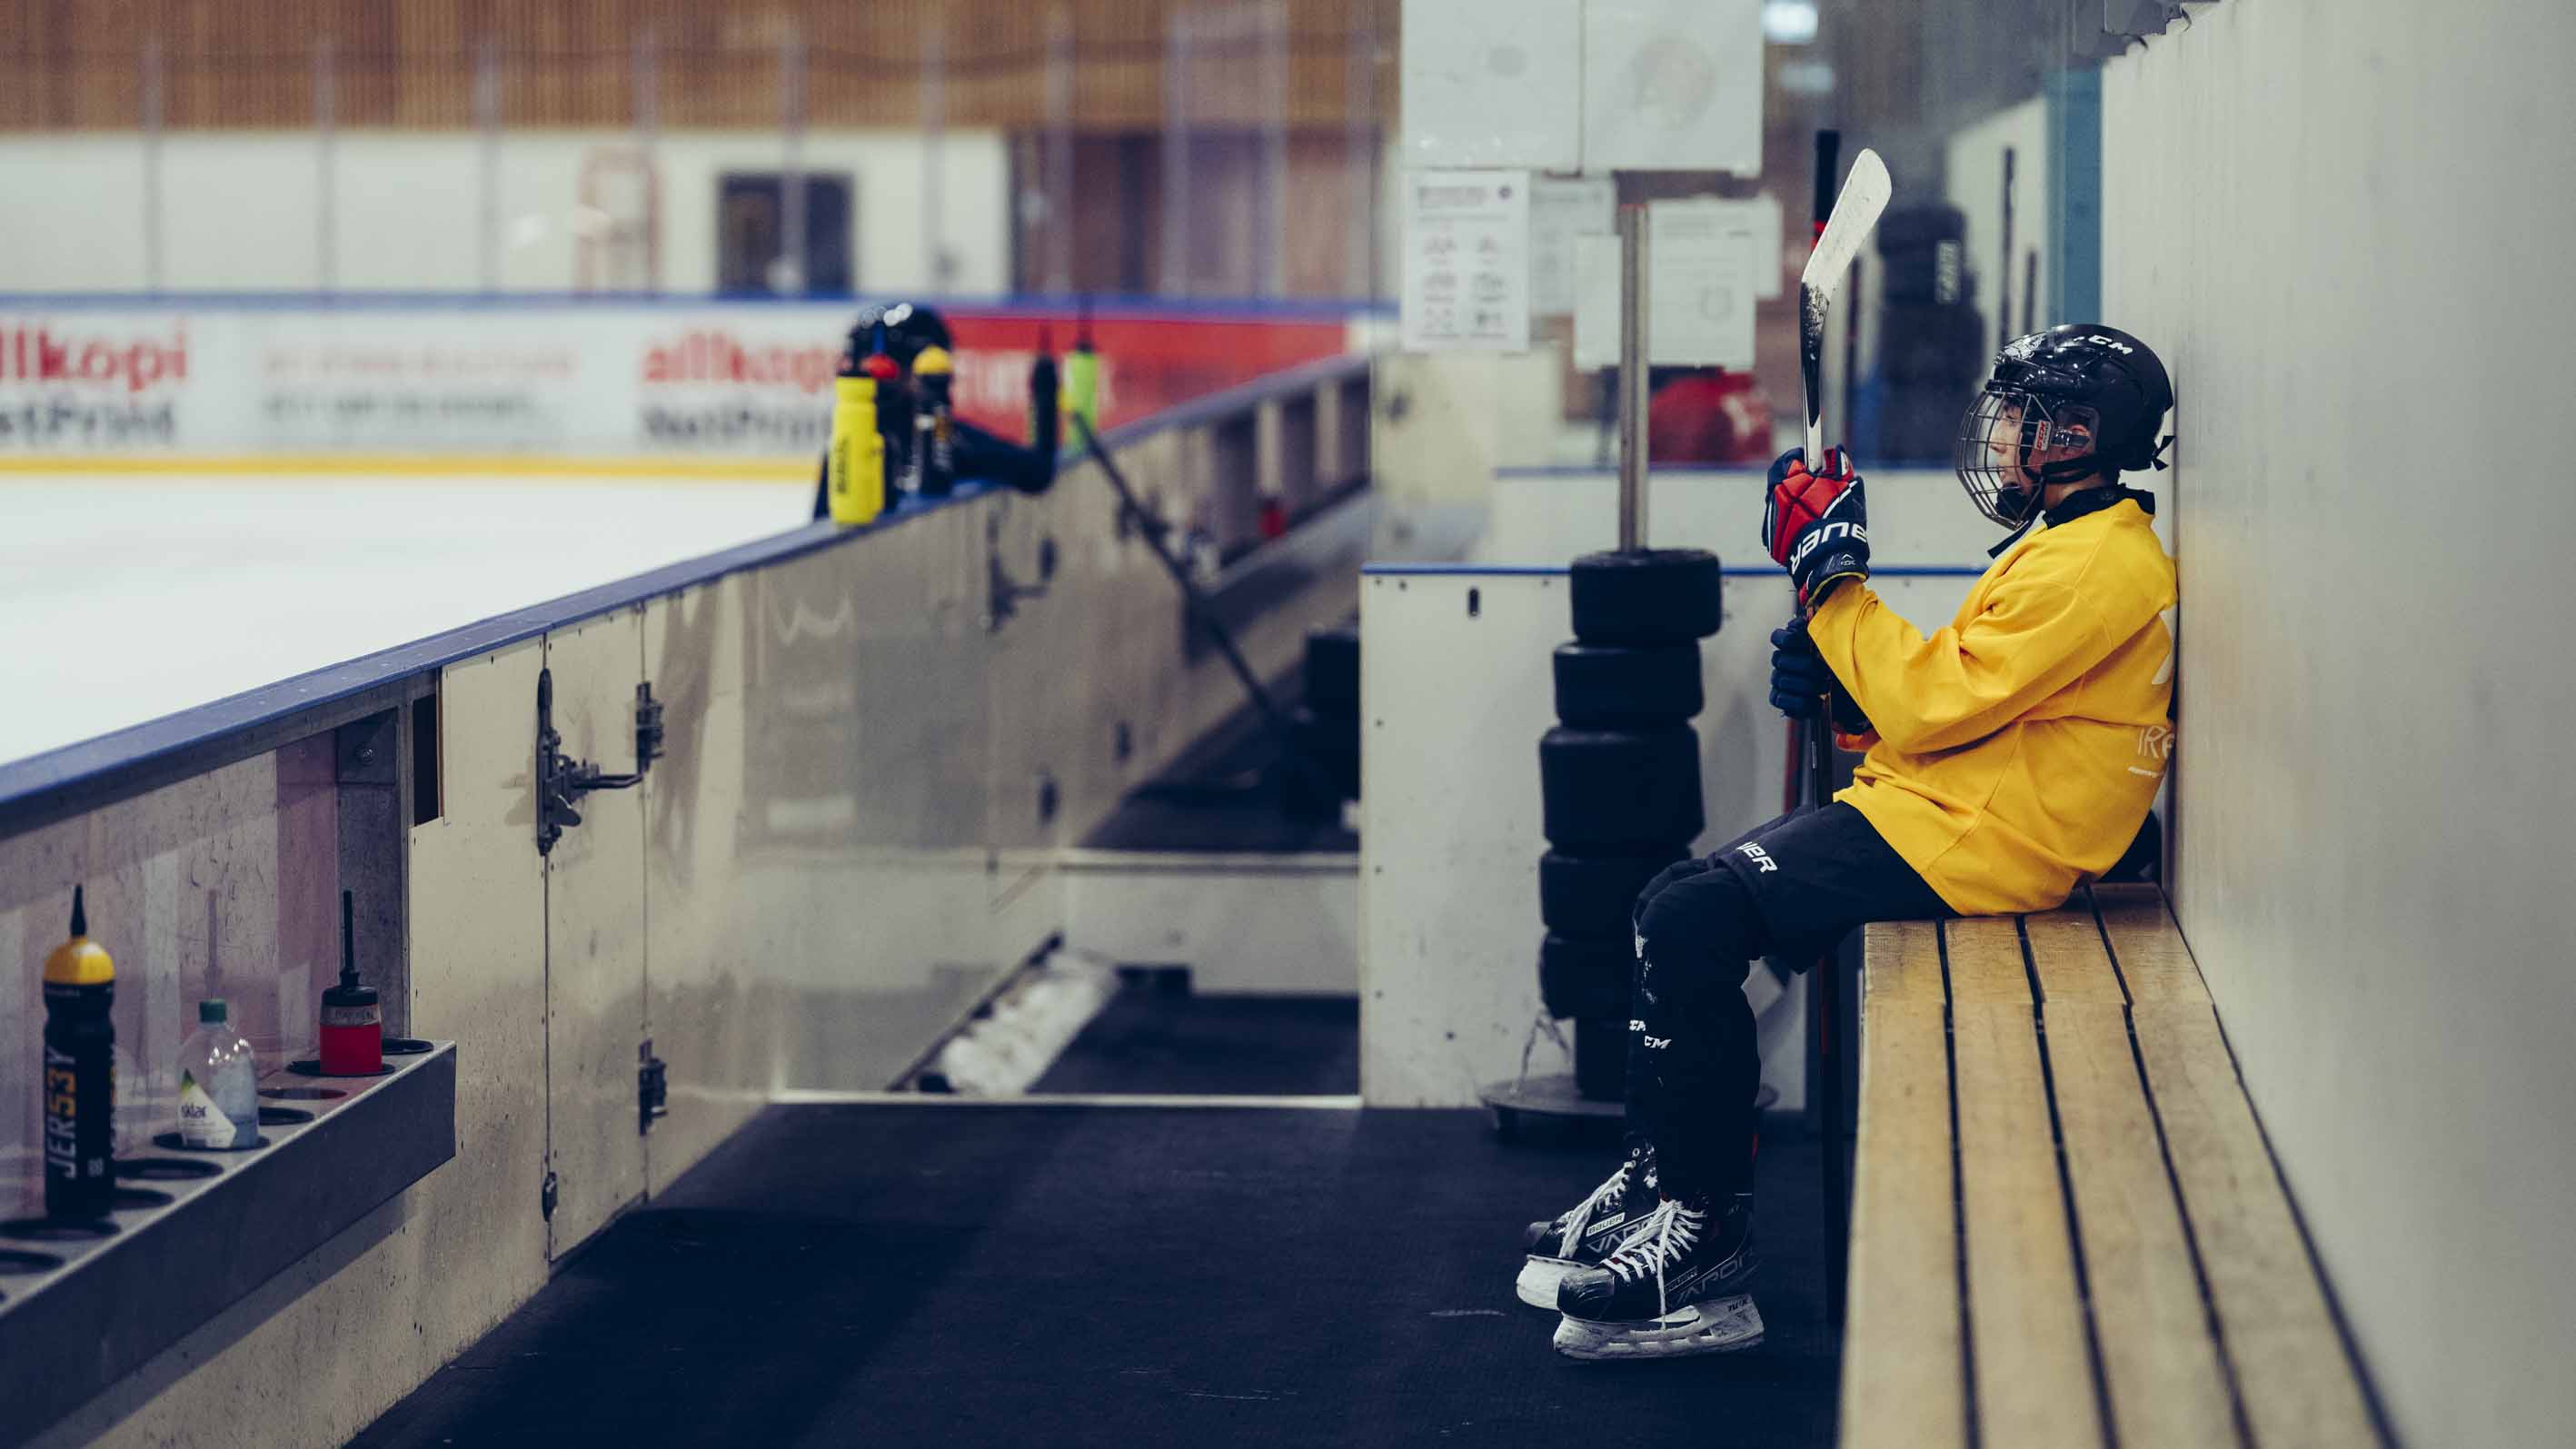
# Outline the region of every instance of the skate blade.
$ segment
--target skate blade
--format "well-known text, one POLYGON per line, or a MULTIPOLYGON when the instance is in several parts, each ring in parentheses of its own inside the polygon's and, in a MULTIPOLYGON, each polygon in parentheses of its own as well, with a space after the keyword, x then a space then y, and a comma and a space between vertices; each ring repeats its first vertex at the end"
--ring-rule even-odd
POLYGON ((1598 1322, 1562 1317, 1554 1338, 1555 1349, 1569 1357, 1587 1361, 1632 1360, 1742 1351, 1761 1344, 1766 1330, 1750 1294, 1737 1294, 1707 1300, 1652 1320, 1618 1323, 1598 1322))
POLYGON ((1570 1260, 1532 1254, 1528 1257, 1516 1280, 1515 1291, 1519 1301, 1532 1307, 1556 1311, 1558 1285, 1568 1276, 1583 1269, 1584 1265, 1570 1260))

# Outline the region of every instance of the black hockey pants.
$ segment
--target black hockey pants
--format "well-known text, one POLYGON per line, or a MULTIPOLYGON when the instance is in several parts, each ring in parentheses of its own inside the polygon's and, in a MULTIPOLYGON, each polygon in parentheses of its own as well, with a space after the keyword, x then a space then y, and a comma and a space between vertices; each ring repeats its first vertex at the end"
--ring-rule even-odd
POLYGON ((1643 888, 1634 909, 1639 962, 1630 1025, 1626 1112, 1628 1135, 1655 1146, 1661 1191, 1678 1199, 1750 1191, 1760 1069, 1753 1012, 1742 988, 1751 961, 1768 954, 1803 966, 1857 925, 1875 921, 1943 918, 1955 915, 1854 808, 1837 801, 1816 812, 1781 817, 1739 837, 1709 857, 1675 863, 1643 888))

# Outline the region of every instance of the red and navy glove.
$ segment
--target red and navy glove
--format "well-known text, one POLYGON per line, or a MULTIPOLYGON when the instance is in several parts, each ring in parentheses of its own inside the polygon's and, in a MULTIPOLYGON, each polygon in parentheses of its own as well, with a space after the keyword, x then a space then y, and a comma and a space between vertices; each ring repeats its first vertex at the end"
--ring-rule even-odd
POLYGON ((1782 454, 1770 471, 1761 541, 1773 559, 1791 572, 1802 606, 1821 601, 1841 580, 1867 577, 1869 553, 1864 487, 1842 449, 1827 449, 1823 473, 1810 473, 1802 447, 1782 454))

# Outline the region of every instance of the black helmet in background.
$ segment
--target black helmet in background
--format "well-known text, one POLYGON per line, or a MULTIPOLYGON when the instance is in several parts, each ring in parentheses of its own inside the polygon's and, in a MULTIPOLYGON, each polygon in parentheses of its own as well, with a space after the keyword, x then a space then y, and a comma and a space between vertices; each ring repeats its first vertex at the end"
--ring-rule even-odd
POLYGON ((2063 325, 2013 340, 1996 358, 1990 378, 1965 412, 1954 448, 1954 469, 1978 510, 1999 525, 2019 528, 2039 512, 2046 485, 2072 482, 2096 475, 2113 482, 2120 472, 2164 467, 2159 455, 2172 438, 2158 436, 2175 399, 2166 370, 2151 349, 2130 334, 2093 322, 2063 325))
POLYGON ((909 372, 915 356, 926 347, 936 345, 953 353, 954 345, 949 330, 939 312, 924 304, 900 301, 888 303, 872 303, 861 309, 848 334, 848 349, 853 362, 881 349, 909 372))

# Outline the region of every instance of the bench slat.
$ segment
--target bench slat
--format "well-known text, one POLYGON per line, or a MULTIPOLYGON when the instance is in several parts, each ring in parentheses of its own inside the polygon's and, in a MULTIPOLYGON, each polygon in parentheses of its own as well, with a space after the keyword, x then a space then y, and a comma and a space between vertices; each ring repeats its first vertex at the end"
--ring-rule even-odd
POLYGON ((2093 915, 2087 911, 2063 910, 2023 917, 2033 968, 2039 979, 2043 1000, 2049 1004, 2080 1002, 2123 1005, 2127 1000, 2093 915))
MULTIPOLYGON (((2074 1449, 2102 1442, 2082 1301, 2079 1297, 2032 1008, 1954 1000, 1952 1011, 1961 1177, 1977 1418, 1983 1443, 2074 1449)), ((1959 950, 1951 953, 1953 986, 1961 979, 1959 950)))
POLYGON ((1938 924, 1927 921, 1906 921, 1873 925, 1865 939, 1865 996, 1868 1001, 1908 1001, 1942 1005, 1947 999, 1942 972, 1938 924))
POLYGON ((2159 889, 2151 885, 2112 885, 2094 887, 2095 906, 2133 1003, 2166 1002, 2209 1004, 2212 999, 2159 889))
MULTIPOLYGON (((2094 1324, 2121 1449, 2199 1449, 2239 1443, 2226 1379, 2208 1328, 2208 1314, 2132 1050, 2125 1010, 2115 1002, 2059 1001, 2036 929, 2031 944, 2049 999, 2043 1008, 2049 1065, 2085 1261, 2094 1324)), ((2104 956, 2097 935, 2089 941, 2094 957, 2104 956)))
POLYGON ((1850 1243, 1850 1287, 1843 1356, 1841 1443, 1871 1449, 1963 1449, 1967 1436, 1952 1165, 1946 1030, 1941 1002, 1899 999, 1887 988, 1894 980, 1872 938, 1859 1091, 1860 1106, 1850 1243))
POLYGON ((1974 918, 1946 921, 1941 926, 1949 967, 1950 997, 1954 1004, 1972 1003, 2029 1005, 2032 1000, 2015 919, 2008 918, 1974 918))
MULTIPOLYGON (((2359 1385, 2213 1012, 2209 1007, 2141 999, 2133 1014, 2136 1036, 2222 1333, 2255 1441, 2267 1449, 2363 1445, 2379 1442, 2359 1385)), ((2131 947, 2114 935, 2125 970, 2131 947)))

